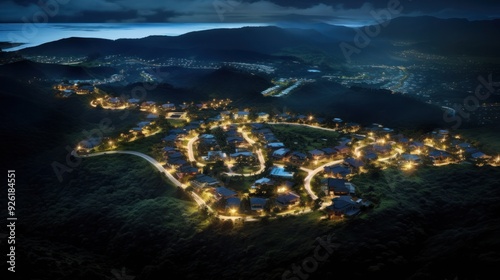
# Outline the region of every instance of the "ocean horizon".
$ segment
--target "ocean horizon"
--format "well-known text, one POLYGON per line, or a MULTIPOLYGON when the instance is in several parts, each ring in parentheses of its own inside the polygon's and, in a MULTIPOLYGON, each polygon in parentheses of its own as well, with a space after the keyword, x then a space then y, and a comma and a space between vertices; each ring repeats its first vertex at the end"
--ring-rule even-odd
POLYGON ((26 23, 2 23, 0 26, 0 42, 10 43, 19 45, 9 48, 2 49, 5 51, 15 51, 26 48, 40 45, 46 43, 72 37, 96 38, 113 40, 122 39, 133 39, 142 38, 155 35, 172 36, 179 36, 190 32, 221 28, 239 28, 247 26, 265 26, 268 24, 246 23, 56 23, 36 24, 26 23))

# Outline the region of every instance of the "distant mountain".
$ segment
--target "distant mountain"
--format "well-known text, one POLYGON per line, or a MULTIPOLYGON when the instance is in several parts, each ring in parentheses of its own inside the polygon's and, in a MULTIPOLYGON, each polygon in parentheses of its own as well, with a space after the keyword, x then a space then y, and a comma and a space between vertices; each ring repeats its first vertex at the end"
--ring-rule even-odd
POLYGON ((77 79, 84 80, 89 79, 106 78, 118 72, 112 67, 86 67, 39 63, 27 60, 23 60, 5 65, 0 65, 0 76, 29 79, 35 77, 45 79, 77 79))
MULTIPOLYGON (((147 58, 158 57, 184 57, 225 61, 231 60, 250 61, 276 59, 277 54, 282 59, 293 57, 315 64, 319 61, 329 61, 330 66, 337 62, 346 62, 339 44, 345 42, 354 45, 357 32, 370 28, 375 31, 376 26, 363 27, 356 29, 320 23, 288 24, 280 26, 254 27, 246 27, 235 29, 216 29, 193 32, 178 36, 152 36, 140 39, 124 39, 114 40, 83 38, 68 38, 25 49, 18 51, 23 55, 54 55, 77 56, 122 54, 147 58), (324 57, 317 59, 309 59, 319 55, 324 57)), ((470 21, 463 19, 440 19, 432 17, 398 17, 380 27, 380 34, 370 38, 370 42, 356 58, 363 62, 388 61, 394 51, 399 51, 403 48, 417 49, 422 52, 479 55, 486 56, 496 54, 500 43, 500 20, 480 21, 470 21), (401 47, 393 45, 394 41, 403 41, 407 43, 401 47)))
POLYGON ((317 47, 329 48, 333 42, 331 37, 312 29, 286 29, 275 27, 246 27, 237 29, 217 29, 193 32, 174 37, 170 36, 151 36, 140 39, 123 39, 115 40, 80 38, 67 38, 18 51, 24 55, 65 55, 84 56, 92 54, 106 55, 115 54, 133 55, 147 57, 155 56, 182 57, 211 58, 217 56, 224 60, 228 57, 237 58, 266 58, 287 47, 305 45, 313 45, 317 47))
MULTIPOLYGON (((385 39, 414 42, 413 47, 428 52, 437 52, 443 54, 484 55, 498 55, 498 50, 500 46, 500 19, 481 21, 471 21, 464 19, 441 19, 428 16, 423 17, 400 17, 387 22, 385 27, 381 26, 381 30, 378 40, 385 40, 385 39)), ((371 26, 372 30, 374 30, 375 26, 371 26)))

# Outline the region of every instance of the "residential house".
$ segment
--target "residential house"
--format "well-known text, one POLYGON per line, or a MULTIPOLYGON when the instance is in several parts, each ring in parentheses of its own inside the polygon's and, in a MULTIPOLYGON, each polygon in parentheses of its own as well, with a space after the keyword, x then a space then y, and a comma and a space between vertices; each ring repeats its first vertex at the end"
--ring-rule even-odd
POLYGON ((303 153, 299 152, 293 152, 290 157, 290 162, 294 164, 301 165, 307 160, 307 155, 303 153))
POLYGON ((360 211, 360 204, 352 200, 353 199, 349 196, 339 196, 341 197, 336 197, 332 199, 332 205, 328 206, 326 209, 330 218, 332 215, 339 216, 352 216, 358 214, 360 211))
POLYGON ((246 111, 240 111, 238 112, 234 114, 233 113, 233 118, 236 120, 247 120, 249 116, 250 113, 246 111))
POLYGON ((257 114, 257 119, 260 121, 268 121, 269 117, 269 114, 264 112, 261 112, 257 114))
POLYGON ((292 192, 287 192, 289 193, 282 194, 277 196, 276 199, 276 203, 279 207, 283 208, 287 208, 295 206, 299 204, 300 200, 300 196, 292 192))
POLYGON ((321 150, 316 149, 308 152, 309 158, 313 160, 320 160, 324 158, 325 153, 321 150))
POLYGON ((281 160, 283 159, 289 154, 290 150, 286 148, 282 148, 277 150, 272 153, 272 156, 274 159, 281 160))
POLYGON ((267 199, 258 197, 250 197, 250 207, 252 211, 263 211, 267 203, 267 199))
POLYGON ((342 179, 346 179, 346 178, 351 176, 351 170, 348 168, 344 166, 338 165, 334 165, 336 166, 326 166, 324 169, 325 174, 334 178, 342 179))
POLYGON ((352 157, 344 160, 344 163, 353 170, 355 171, 359 171, 365 164, 362 160, 353 158, 352 157))
POLYGON ((234 214, 239 213, 241 205, 241 199, 237 197, 230 197, 226 199, 225 204, 225 208, 226 212, 230 214, 234 214))
POLYGON ((188 176, 192 176, 198 174, 199 170, 197 167, 195 167, 188 165, 183 165, 185 166, 181 166, 176 170, 176 174, 178 178, 182 178, 188 176))
POLYGON ((267 144, 267 148, 272 149, 272 150, 277 149, 283 148, 286 146, 283 143, 279 142, 272 142, 267 144))
POLYGON ((334 147, 335 150, 337 155, 345 155, 349 154, 350 150, 350 148, 348 146, 344 145, 339 145, 334 147))
POLYGON ((168 111, 172 111, 176 110, 176 108, 175 104, 171 103, 165 103, 167 104, 163 104, 162 107, 164 110, 168 111))
POLYGON ((325 190, 325 193, 329 195, 334 195, 338 196, 343 195, 349 195, 351 192, 350 186, 346 185, 347 181, 343 179, 329 178, 328 178, 324 180, 323 185, 323 190, 325 190))
POLYGON ((192 186, 196 188, 201 189, 208 187, 213 187, 219 184, 219 182, 218 180, 214 178, 203 174, 198 174, 200 175, 197 175, 190 181, 191 185, 192 186))
POLYGON ((429 157, 433 162, 437 164, 446 162, 450 160, 451 159, 451 155, 445 151, 439 150, 434 150, 430 152, 429 153, 429 157))
POLYGON ((214 190, 214 195, 217 200, 223 199, 227 199, 232 197, 236 197, 237 193, 236 192, 225 187, 216 187, 214 190))
POLYGON ((274 166, 270 173, 270 176, 279 178, 292 179, 293 179, 294 172, 292 172, 284 171, 286 170, 282 167, 280 167, 274 166))

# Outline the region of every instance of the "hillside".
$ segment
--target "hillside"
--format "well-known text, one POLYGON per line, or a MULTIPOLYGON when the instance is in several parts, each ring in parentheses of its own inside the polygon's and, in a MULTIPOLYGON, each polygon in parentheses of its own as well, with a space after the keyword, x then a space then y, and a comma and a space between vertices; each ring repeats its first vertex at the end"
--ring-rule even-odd
POLYGON ((117 73, 116 69, 109 67, 87 67, 40 63, 27 60, 20 61, 3 65, 0 65, 0 76, 10 77, 17 79, 30 79, 36 77, 42 79, 58 80, 59 79, 71 79, 69 80, 78 79, 80 80, 108 78, 112 75, 117 73))

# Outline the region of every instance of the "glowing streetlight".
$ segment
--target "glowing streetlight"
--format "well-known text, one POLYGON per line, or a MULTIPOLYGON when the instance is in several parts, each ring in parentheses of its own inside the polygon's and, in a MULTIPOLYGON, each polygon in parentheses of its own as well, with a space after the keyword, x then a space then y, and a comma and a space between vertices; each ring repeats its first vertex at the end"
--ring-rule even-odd
POLYGON ((108 143, 111 147, 113 145, 113 141, 110 140, 108 143))
POLYGON ((231 208, 229 211, 231 215, 232 215, 236 213, 236 209, 235 208, 231 208))

